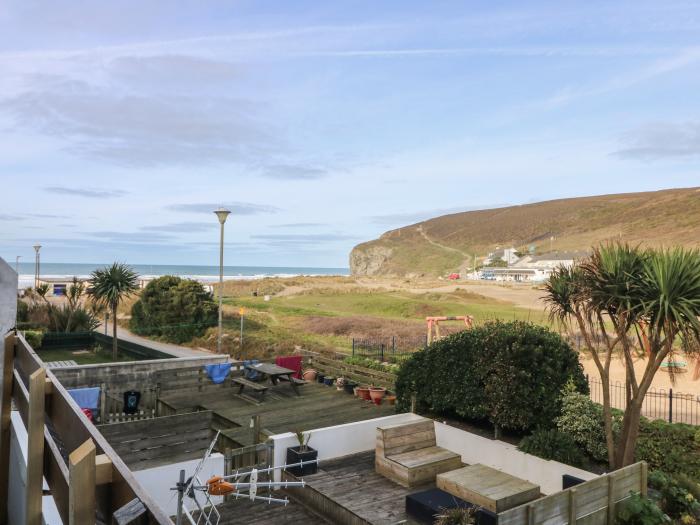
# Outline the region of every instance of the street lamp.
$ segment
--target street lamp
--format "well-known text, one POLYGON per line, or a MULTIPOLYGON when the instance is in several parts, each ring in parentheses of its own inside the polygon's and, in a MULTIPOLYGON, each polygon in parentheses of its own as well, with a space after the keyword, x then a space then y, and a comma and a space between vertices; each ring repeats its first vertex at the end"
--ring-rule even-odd
POLYGON ((18 255, 16 257, 16 263, 15 268, 16 272, 18 275, 19 277, 19 260, 21 257, 22 256, 18 255))
POLYGON ((32 247, 34 248, 36 253, 35 258, 35 282, 34 284, 35 290, 39 283, 40 271, 40 253, 41 245, 37 244, 32 247))
POLYGON ((223 272, 224 250, 224 225, 227 218, 231 212, 223 208, 220 208, 214 212, 217 216, 220 223, 220 262, 219 287, 218 322, 217 354, 222 352, 222 322, 223 318, 222 307, 223 285, 223 272))

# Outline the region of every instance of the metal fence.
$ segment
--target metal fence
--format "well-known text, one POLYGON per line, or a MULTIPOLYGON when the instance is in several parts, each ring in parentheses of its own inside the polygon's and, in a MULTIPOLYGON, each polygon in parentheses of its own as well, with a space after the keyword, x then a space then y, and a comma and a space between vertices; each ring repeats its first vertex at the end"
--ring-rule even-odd
POLYGON ((414 338, 401 338, 393 336, 384 338, 367 338, 363 339, 357 338, 352 338, 352 355, 362 357, 369 358, 385 362, 399 362, 411 356, 413 353, 426 347, 427 341, 426 337, 414 338))
MULTIPOLYGON (((672 388, 666 389, 649 388, 643 402, 642 415, 650 419, 661 419, 671 423, 685 423, 693 425, 700 425, 700 395, 687 393, 674 392, 672 388)), ((620 382, 610 383, 611 407, 622 410, 626 408, 627 400, 625 384, 620 382)), ((603 400, 602 381, 588 377, 588 381, 590 388, 590 396, 593 401, 602 404, 603 400)))

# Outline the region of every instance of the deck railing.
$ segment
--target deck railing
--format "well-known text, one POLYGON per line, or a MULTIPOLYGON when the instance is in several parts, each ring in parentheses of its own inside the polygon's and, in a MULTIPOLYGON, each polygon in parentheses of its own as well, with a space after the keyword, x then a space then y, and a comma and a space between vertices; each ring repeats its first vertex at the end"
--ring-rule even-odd
POLYGON ((129 469, 97 429, 82 412, 74 400, 21 335, 6 336, 2 375, 2 387, 0 451, 0 524, 7 524, 10 419, 11 401, 15 404, 27 429, 28 437, 26 488, 26 524, 39 525, 42 521, 42 477, 46 480, 63 523, 94 524, 98 518, 103 522, 123 523, 141 516, 142 522, 153 524, 172 524, 171 520, 138 483, 129 469))

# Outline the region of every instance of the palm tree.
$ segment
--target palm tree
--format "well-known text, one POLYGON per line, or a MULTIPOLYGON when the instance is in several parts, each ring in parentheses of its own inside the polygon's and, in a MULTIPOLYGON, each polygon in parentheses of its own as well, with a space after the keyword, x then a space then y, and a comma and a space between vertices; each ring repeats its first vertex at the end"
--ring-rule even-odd
POLYGON ((117 359, 118 346, 117 329, 117 310, 119 305, 123 300, 137 291, 138 287, 137 274, 128 266, 124 264, 115 262, 111 266, 93 271, 89 280, 88 295, 92 297, 93 301, 110 309, 112 314, 113 342, 113 360, 117 359))
POLYGON ((560 269, 554 272, 546 287, 545 297, 551 317, 561 321, 571 330, 578 328, 592 356, 600 375, 603 388, 604 417, 610 467, 617 468, 628 465, 633 461, 644 398, 662 362, 673 350, 674 342, 679 342, 687 353, 699 353, 700 343, 700 251, 677 248, 673 250, 643 250, 620 244, 611 244, 595 248, 591 257, 572 269, 560 269), (627 405, 622 422, 622 430, 615 445, 609 387, 609 370, 612 359, 619 351, 623 359, 626 373, 627 405), (647 351, 646 366, 639 379, 635 371, 633 357, 640 348, 647 351))

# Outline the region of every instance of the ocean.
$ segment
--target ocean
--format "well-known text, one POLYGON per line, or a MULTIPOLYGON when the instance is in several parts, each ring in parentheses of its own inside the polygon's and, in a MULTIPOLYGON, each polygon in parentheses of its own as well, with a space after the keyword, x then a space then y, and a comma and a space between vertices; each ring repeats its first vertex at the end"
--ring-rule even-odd
MULTIPOLYGON (((326 275, 349 275, 349 270, 344 268, 292 267, 235 266, 224 266, 224 279, 258 279, 266 277, 289 277, 303 275, 313 276, 326 275)), ((134 264, 129 266, 143 278, 151 278, 166 275, 174 275, 197 280, 201 282, 213 282, 219 280, 219 266, 183 265, 134 264)), ((105 264, 69 263, 59 263, 41 262, 40 275, 44 277, 88 277, 95 269, 108 266, 105 264)), ((20 262, 18 267, 19 273, 19 288, 33 287, 35 267, 33 262, 20 262)))

